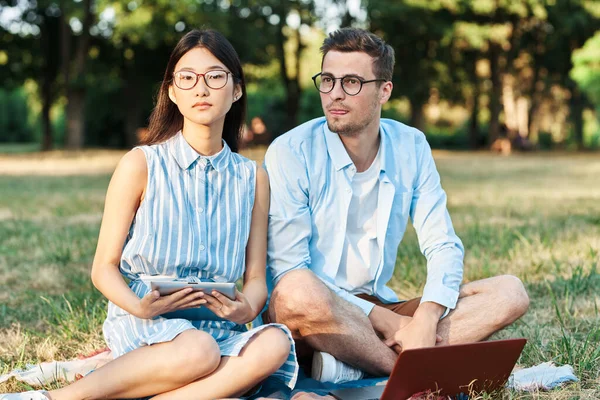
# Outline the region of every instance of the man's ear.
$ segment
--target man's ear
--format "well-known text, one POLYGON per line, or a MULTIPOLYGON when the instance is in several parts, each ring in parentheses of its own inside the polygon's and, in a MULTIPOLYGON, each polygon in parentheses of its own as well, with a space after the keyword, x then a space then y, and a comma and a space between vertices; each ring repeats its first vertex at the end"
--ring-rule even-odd
POLYGON ((391 81, 387 81, 383 83, 381 88, 380 89, 381 96, 380 99, 380 104, 384 104, 390 99, 393 87, 393 83, 391 81))
POLYGON ((173 86, 171 85, 170 84, 168 91, 168 95, 171 101, 175 104, 177 104, 176 98, 174 92, 173 86))

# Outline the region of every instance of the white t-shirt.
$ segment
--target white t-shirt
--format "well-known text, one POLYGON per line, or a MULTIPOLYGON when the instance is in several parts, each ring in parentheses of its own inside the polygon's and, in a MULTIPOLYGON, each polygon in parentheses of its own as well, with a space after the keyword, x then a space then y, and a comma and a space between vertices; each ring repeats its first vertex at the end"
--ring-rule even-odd
POLYGON ((363 293, 372 294, 375 275, 380 261, 380 252, 377 241, 377 211, 379 187, 380 163, 380 153, 378 152, 376 157, 370 167, 364 172, 355 174, 352 181, 352 198, 349 206, 345 238, 340 265, 336 278, 336 285, 354 294, 363 293))

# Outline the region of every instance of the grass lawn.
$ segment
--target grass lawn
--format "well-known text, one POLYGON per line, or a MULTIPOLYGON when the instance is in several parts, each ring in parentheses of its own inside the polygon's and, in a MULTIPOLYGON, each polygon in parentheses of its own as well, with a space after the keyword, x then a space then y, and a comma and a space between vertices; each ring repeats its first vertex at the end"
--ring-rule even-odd
MULTIPOLYGON (((484 153, 457 153, 437 152, 436 158, 444 187, 448 193, 450 210, 456 230, 466 246, 465 280, 469 281, 505 273, 518 275, 525 283, 531 298, 530 311, 523 319, 498 334, 496 338, 525 337, 529 340, 518 366, 527 367, 546 361, 572 365, 581 382, 548 393, 520 394, 507 391, 494 397, 534 399, 600 399, 600 276, 598 272, 600 247, 600 155, 537 154, 524 156, 499 157, 484 153)), ((30 363, 66 359, 104 347, 100 326, 105 318, 106 300, 93 288, 89 277, 109 175, 51 175, 0 176, 0 374, 30 363)), ((409 229, 398 253, 396 273, 391 285, 403 298, 419 295, 426 277, 425 260, 419 252, 415 232, 409 229)), ((10 381, 0 385, 0 393, 28 389, 25 385, 10 381)), ((253 152, 251 157, 262 158, 261 152, 253 152)))

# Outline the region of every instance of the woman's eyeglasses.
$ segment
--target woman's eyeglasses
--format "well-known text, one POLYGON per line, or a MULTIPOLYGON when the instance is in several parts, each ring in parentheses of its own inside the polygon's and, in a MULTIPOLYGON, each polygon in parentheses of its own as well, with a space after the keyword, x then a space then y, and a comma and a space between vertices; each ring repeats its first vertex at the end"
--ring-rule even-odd
POLYGON ((178 71, 173 74, 173 80, 175 85, 182 90, 189 90, 195 87, 200 77, 203 77, 206 86, 212 89, 222 89, 228 82, 228 78, 231 72, 220 70, 212 70, 203 74, 199 74, 192 71, 182 70, 183 71, 178 71))

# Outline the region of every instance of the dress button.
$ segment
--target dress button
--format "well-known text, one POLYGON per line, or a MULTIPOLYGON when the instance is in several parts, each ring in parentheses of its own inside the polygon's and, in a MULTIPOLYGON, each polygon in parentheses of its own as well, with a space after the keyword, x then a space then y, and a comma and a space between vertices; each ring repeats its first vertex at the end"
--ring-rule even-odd
POLYGON ((205 246, 201 244, 199 247, 199 248, 201 251, 205 250, 205 246))

